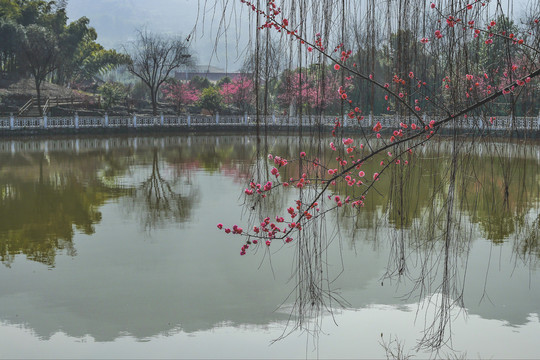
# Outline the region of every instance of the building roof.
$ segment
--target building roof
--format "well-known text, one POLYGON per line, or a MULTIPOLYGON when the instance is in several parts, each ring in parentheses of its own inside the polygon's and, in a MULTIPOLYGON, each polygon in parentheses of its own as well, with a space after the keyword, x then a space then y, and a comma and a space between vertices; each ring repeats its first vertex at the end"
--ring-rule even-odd
POLYGON ((220 68, 208 65, 196 65, 185 69, 181 70, 175 72, 175 78, 179 80, 183 80, 187 81, 191 79, 196 76, 202 77, 214 82, 226 77, 232 78, 238 75, 243 75, 240 71, 233 72, 220 68))
POLYGON ((183 72, 191 73, 189 72, 196 73, 226 73, 225 69, 209 65, 196 65, 188 68, 183 72))

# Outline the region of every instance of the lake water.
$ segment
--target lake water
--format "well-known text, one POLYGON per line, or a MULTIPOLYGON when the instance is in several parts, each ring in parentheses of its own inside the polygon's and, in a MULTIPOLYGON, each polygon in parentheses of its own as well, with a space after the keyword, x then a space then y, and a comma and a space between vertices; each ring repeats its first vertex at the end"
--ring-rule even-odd
MULTIPOLYGON (((292 159, 302 150, 330 158, 332 152, 320 151, 320 141, 306 137, 301 147, 295 137, 283 136, 270 137, 258 146, 255 137, 210 134, 184 136, 0 140, 0 358, 386 358, 386 351, 402 351, 421 358, 431 353, 429 349, 415 350, 420 340, 425 346, 439 337, 448 345, 440 347, 440 356, 540 358, 540 294, 539 249, 540 144, 533 142, 463 141, 457 159, 454 201, 449 203, 453 145, 449 139, 435 142, 414 153, 408 166, 389 170, 375 189, 371 190, 361 211, 330 212, 317 224, 323 238, 324 272, 319 282, 337 295, 345 307, 326 299, 327 309, 309 313, 297 331, 299 268, 307 265, 299 259, 299 241, 280 246, 250 248, 244 257, 239 254, 243 240, 216 229, 216 223, 247 225, 260 213, 251 214, 242 191, 256 174, 265 174, 272 165, 265 161, 268 151, 292 159)), ((294 203, 298 189, 282 189, 260 210, 274 216, 294 203)), ((282 173, 283 179, 298 171, 298 164, 291 162, 291 169, 282 173)), ((344 194, 348 190, 337 185, 328 194, 344 194)), ((366 164, 366 173, 373 173, 379 164, 366 164)))

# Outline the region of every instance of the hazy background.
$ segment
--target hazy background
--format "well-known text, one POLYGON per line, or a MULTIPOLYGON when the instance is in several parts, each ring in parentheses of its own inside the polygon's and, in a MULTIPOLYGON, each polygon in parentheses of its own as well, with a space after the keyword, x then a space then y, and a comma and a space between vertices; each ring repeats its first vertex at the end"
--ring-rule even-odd
POLYGON ((180 35, 186 38, 190 35, 191 49, 200 65, 211 65, 220 67, 233 72, 241 67, 243 58, 238 59, 239 54, 243 54, 248 41, 249 14, 245 6, 240 7, 236 1, 230 1, 228 5, 227 21, 232 21, 233 25, 229 27, 226 36, 222 31, 218 31, 223 12, 220 1, 208 1, 205 7, 204 1, 194 0, 79 0, 68 0, 67 12, 71 21, 86 15, 90 20, 90 25, 96 29, 98 34, 98 42, 107 48, 113 48, 121 50, 122 46, 133 40, 137 29, 143 27, 152 32, 170 35, 180 35), (236 19, 243 18, 241 23, 236 19), (214 49, 217 40, 219 45, 214 49))
MULTIPOLYGON (((170 35, 180 35, 187 38, 190 34, 191 51, 200 65, 213 65, 234 73, 241 67, 250 32, 251 11, 237 0, 82 0, 69 0, 67 8, 68 16, 72 21, 86 15, 90 20, 90 25, 97 30, 99 43, 106 47, 121 50, 122 46, 133 40, 137 29, 144 27, 153 32, 170 35), (225 34, 220 24, 222 19, 229 25, 225 34), (223 8, 225 2, 228 11, 224 16, 223 8)), ((509 16, 516 18, 524 14, 528 6, 539 0, 501 0, 500 5, 509 16)), ((495 10, 497 1, 491 0, 487 17, 495 10)), ((357 6, 361 9, 363 0, 357 0, 357 6)))

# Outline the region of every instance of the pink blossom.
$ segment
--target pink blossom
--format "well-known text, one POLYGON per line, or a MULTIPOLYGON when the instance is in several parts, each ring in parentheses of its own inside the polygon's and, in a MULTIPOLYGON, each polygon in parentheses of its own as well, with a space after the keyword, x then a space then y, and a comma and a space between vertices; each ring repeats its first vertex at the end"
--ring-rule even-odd
POLYGON ((174 82, 163 85, 162 89, 162 93, 166 100, 170 101, 180 108, 182 106, 188 106, 198 101, 200 96, 200 91, 193 86, 191 82, 187 83, 178 83, 174 82))
POLYGON ((254 99, 254 86, 253 81, 246 76, 242 75, 233 78, 230 83, 223 84, 220 90, 220 94, 222 95, 224 103, 230 105, 234 105, 239 108, 244 110, 253 105, 254 99))
POLYGON ((344 86, 340 88, 341 79, 340 75, 334 72, 328 71, 322 78, 315 74, 308 75, 303 72, 294 71, 285 73, 284 79, 277 88, 277 99, 282 107, 289 107, 292 103, 298 107, 306 105, 310 108, 320 111, 337 103, 340 100, 335 91, 340 86, 339 96, 341 97, 345 90, 352 85, 352 80, 346 80, 344 86))

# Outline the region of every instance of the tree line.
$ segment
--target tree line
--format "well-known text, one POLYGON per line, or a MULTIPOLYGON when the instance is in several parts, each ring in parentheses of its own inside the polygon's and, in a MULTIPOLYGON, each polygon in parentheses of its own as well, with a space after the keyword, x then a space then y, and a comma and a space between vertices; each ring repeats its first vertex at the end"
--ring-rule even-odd
MULTIPOLYGON (((534 14, 518 23, 504 14, 499 14, 490 22, 489 31, 477 31, 471 39, 462 38, 451 41, 446 37, 428 39, 426 32, 438 30, 421 27, 421 23, 404 24, 386 35, 375 30, 384 27, 384 21, 378 18, 370 22, 364 19, 365 23, 351 23, 342 43, 354 45, 355 50, 345 55, 339 42, 333 52, 348 60, 355 70, 373 79, 392 79, 387 84, 401 95, 401 101, 388 95, 383 87, 376 87, 373 82, 367 82, 349 72, 337 73, 331 64, 309 47, 301 55, 295 47, 289 51, 277 51, 286 45, 281 35, 270 34, 259 45, 266 56, 256 56, 256 47, 247 55, 241 68, 242 82, 249 90, 250 95, 231 104, 223 94, 223 81, 229 82, 234 79, 225 79, 215 84, 204 83, 199 79, 188 81, 166 80, 161 90, 162 100, 171 102, 180 110, 205 108, 212 112, 236 112, 249 111, 265 113, 320 115, 335 115, 342 114, 347 103, 337 89, 344 89, 364 114, 406 116, 411 108, 431 116, 447 114, 448 109, 441 108, 440 102, 460 103, 470 102, 492 94, 499 87, 510 83, 531 70, 531 64, 536 61, 537 54, 518 48, 520 41, 536 46, 538 28, 534 14), (510 49, 507 42, 493 41, 494 34, 514 36, 515 44, 510 49), (429 99, 429 93, 438 93, 437 98, 429 99), (365 25, 371 30, 362 31, 365 25), (467 91, 456 91, 464 87, 467 91), (467 77, 460 75, 467 72, 467 77)), ((499 116, 511 114, 517 116, 537 116, 539 109, 537 101, 540 89, 536 86, 530 86, 514 92, 480 110, 491 116, 499 116)), ((468 26, 474 26, 474 20, 469 20, 468 26)), ((315 36, 315 42, 323 40, 315 36)))
MULTIPOLYGON (((120 65, 124 67, 140 81, 131 89, 120 82, 107 82, 99 88, 104 108, 110 108, 123 99, 134 96, 137 91, 150 101, 153 113, 158 114, 158 101, 167 101, 179 111, 237 112, 259 112, 287 114, 333 115, 343 113, 344 102, 337 88, 345 89, 365 113, 406 115, 408 108, 401 102, 386 95, 385 90, 359 78, 336 73, 330 64, 309 48, 301 54, 278 50, 284 46, 282 37, 271 35, 257 46, 264 46, 267 56, 258 58, 256 46, 246 58, 238 78, 226 78, 215 84, 198 79, 191 81, 178 81, 173 78, 173 70, 193 65, 188 39, 165 37, 140 29, 134 42, 126 44, 122 52, 106 49, 98 43, 96 30, 89 25, 90 20, 86 16, 69 23, 66 13, 67 1, 21 0, 5 0, 0 3, 0 68, 2 77, 14 78, 31 76, 34 80, 37 93, 38 106, 41 111, 41 86, 44 80, 76 89, 120 65)), ((420 36, 431 30, 417 22, 390 29, 385 39, 380 30, 386 26, 380 15, 349 24, 342 41, 356 46, 354 52, 346 55, 359 72, 373 76, 389 78, 394 73, 402 83, 413 69, 413 79, 422 79, 419 89, 439 89, 447 98, 466 95, 467 99, 488 95, 496 85, 510 81, 529 70, 530 59, 521 52, 510 52, 505 44, 490 41, 493 34, 523 34, 525 40, 536 38, 537 27, 528 28, 503 15, 498 16, 488 32, 479 32, 476 37, 463 44, 459 60, 453 61, 453 54, 445 51, 451 45, 443 38, 436 42, 420 36), (471 88, 464 94, 458 94, 453 91, 459 85, 454 80, 449 87, 451 75, 457 71, 463 57, 468 58, 471 88), (444 74, 449 74, 448 81, 441 83, 444 74)), ((534 116, 538 115, 538 87, 528 87, 522 91, 510 94, 512 114, 534 116)), ((420 93, 413 81, 408 81, 401 91, 410 108, 416 108, 418 99, 410 95, 420 93)), ((425 101, 421 111, 431 115, 441 114, 441 109, 432 101, 425 101)), ((490 115, 508 114, 508 107, 494 102, 490 108, 490 115)), ((329 41, 315 36, 315 42, 329 41)), ((333 52, 343 52, 339 44, 333 52)))

